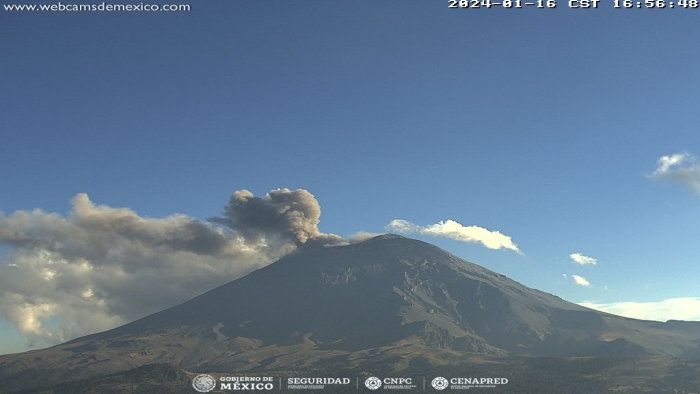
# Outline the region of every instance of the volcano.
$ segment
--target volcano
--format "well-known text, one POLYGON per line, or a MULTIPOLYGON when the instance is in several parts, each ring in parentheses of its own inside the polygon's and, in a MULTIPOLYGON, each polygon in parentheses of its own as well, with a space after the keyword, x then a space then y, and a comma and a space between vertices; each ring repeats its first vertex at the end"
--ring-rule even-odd
POLYGON ((17 387, 17 382, 35 381, 38 376, 45 385, 121 372, 151 364, 170 364, 193 371, 247 372, 385 366, 398 369, 419 365, 456 363, 473 355, 584 357, 609 356, 655 356, 697 358, 700 354, 700 323, 671 321, 665 323, 632 319, 595 311, 563 300, 551 294, 529 288, 504 276, 459 258, 431 244, 395 235, 383 235, 355 244, 292 253, 272 264, 176 306, 108 331, 80 338, 51 348, 0 357, 0 387, 17 387))

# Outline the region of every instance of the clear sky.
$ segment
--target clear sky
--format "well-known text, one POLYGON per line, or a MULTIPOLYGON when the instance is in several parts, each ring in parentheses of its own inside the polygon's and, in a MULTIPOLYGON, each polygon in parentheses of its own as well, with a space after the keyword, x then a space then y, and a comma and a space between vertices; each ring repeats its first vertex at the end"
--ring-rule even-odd
MULTIPOLYGON (((573 10, 560 0, 556 9, 448 9, 448 1, 298 1, 193 0, 191 12, 0 12, 0 284, 0 354, 47 345, 126 322, 181 301, 263 265, 296 244, 285 239, 276 249, 241 244, 242 223, 222 212, 233 192, 245 189, 264 202, 266 193, 281 188, 309 190, 321 206, 320 232, 349 237, 358 232, 398 231, 436 244, 465 259, 570 301, 636 317, 700 320, 699 260, 700 168, 693 154, 700 155, 699 9, 614 9, 612 0, 601 2, 598 9, 573 10), (193 238, 193 222, 210 236, 227 238, 217 250, 175 245, 193 238)), ((290 192, 311 205, 308 195, 290 192)), ((256 227, 257 241, 267 233, 256 227)))

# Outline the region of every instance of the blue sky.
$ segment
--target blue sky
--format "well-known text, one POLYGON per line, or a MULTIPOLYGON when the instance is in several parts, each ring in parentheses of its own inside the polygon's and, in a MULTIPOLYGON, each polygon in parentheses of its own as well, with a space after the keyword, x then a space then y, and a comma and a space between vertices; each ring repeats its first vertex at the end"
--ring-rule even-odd
MULTIPOLYGON (((90 198, 85 212, 134 217, 159 229, 174 213, 203 221, 221 214, 233 191, 245 189, 260 198, 275 188, 306 189, 314 195, 322 210, 320 231, 348 237, 360 231, 380 233, 395 219, 414 223, 412 236, 437 244, 468 260, 565 299, 647 318, 700 319, 700 298, 694 278, 700 277, 698 230, 700 214, 700 172, 692 154, 700 155, 698 78, 700 31, 694 9, 615 10, 609 2, 594 10, 570 10, 562 0, 556 10, 447 9, 448 1, 262 2, 196 0, 190 13, 26 13, 0 11, 0 165, 1 255, 0 316, 0 354, 45 345, 140 316, 149 310, 132 311, 128 300, 100 312, 105 326, 88 324, 77 301, 69 307, 51 304, 50 297, 80 294, 88 311, 97 294, 118 294, 118 284, 82 280, 76 263, 103 264, 75 251, 82 259, 58 262, 41 246, 25 246, 8 234, 80 248, 47 229, 71 220, 71 198, 85 192, 90 198), (446 219, 502 233, 513 242, 521 253, 419 232, 446 219), (21 291, 10 287, 8 277, 26 268, 26 285, 21 291), (598 264, 579 265, 569 256, 575 252, 596 259, 598 264), (677 159, 662 172, 660 158, 677 159), (577 285, 573 275, 584 277, 591 285, 577 285)), ((172 276, 170 285, 198 270, 198 256, 178 256, 156 266, 184 272, 172 276)), ((221 284, 251 268, 223 268, 219 255, 215 263, 200 257, 221 284)), ((187 282, 181 298, 207 290, 187 282)), ((152 302, 152 308, 169 306, 167 301, 152 302)))

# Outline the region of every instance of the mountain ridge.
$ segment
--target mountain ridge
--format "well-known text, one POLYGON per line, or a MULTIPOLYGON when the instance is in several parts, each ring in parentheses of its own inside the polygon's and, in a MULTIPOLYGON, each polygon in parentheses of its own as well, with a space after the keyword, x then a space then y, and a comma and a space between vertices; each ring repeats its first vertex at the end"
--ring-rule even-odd
POLYGON ((590 357, 616 355, 635 356, 696 357, 700 354, 700 325, 687 322, 660 323, 621 317, 589 309, 544 292, 529 288, 505 276, 464 260, 431 244, 397 235, 383 235, 359 243, 292 253, 267 266, 180 304, 111 330, 82 337, 48 349, 0 357, 0 385, 18 376, 47 375, 49 382, 56 383, 123 371, 149 364, 168 363, 196 371, 254 371, 382 366, 400 369, 415 365, 436 365, 462 362, 468 355, 590 357))

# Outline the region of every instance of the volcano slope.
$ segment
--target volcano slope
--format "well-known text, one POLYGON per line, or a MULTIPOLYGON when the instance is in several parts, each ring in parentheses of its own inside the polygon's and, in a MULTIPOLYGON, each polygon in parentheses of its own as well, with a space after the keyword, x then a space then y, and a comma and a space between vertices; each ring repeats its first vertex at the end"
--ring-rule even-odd
POLYGON ((402 369, 421 366, 458 365, 476 354, 498 357, 546 356, 553 357, 654 356, 681 358, 699 358, 700 323, 672 321, 665 323, 625 318, 588 309, 543 292, 526 287, 504 276, 463 260, 431 244, 394 235, 383 235, 357 244, 293 253, 268 266, 178 305, 109 331, 80 338, 51 348, 0 357, 0 388, 11 390, 50 385, 121 372, 151 364, 169 364, 192 371, 252 373, 264 371, 391 368, 402 369))

